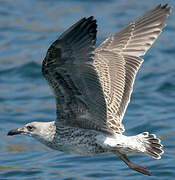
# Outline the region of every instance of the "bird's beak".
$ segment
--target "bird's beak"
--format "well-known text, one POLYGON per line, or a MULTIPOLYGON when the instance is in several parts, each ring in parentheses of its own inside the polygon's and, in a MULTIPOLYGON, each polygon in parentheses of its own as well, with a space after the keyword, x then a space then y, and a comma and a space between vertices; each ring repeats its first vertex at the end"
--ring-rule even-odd
POLYGON ((18 129, 13 129, 9 131, 7 135, 10 136, 11 136, 24 133, 24 131, 25 133, 24 128, 16 128, 18 129))

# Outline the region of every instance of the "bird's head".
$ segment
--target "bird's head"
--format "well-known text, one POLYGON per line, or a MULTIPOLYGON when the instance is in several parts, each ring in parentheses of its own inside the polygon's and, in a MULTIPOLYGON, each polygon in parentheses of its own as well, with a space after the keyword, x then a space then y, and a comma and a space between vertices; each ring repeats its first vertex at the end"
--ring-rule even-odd
POLYGON ((50 122, 33 122, 26 124, 24 127, 10 130, 7 135, 10 136, 21 134, 34 137, 40 136, 38 137, 46 136, 46 135, 51 127, 51 125, 54 123, 50 122))

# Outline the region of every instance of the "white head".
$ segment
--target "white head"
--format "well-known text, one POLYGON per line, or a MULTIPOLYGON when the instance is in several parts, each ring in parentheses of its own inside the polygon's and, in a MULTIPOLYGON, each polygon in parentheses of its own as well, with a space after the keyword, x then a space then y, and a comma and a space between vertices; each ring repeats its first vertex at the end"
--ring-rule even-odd
POLYGON ((43 138, 49 136, 55 126, 54 125, 54 121, 50 122, 32 122, 27 124, 22 128, 13 129, 9 131, 7 135, 11 136, 21 134, 37 138, 37 139, 43 137, 43 138))

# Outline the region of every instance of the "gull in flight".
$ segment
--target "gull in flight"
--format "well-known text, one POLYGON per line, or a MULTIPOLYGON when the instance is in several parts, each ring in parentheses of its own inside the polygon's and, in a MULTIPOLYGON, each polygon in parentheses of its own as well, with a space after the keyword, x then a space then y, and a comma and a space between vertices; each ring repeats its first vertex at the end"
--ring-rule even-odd
POLYGON ((92 155, 109 154, 116 154, 132 169, 147 175, 151 175, 150 171, 141 165, 133 163, 128 159, 127 154, 134 153, 139 153, 148 155, 156 159, 160 159, 163 153, 162 146, 159 139, 153 134, 146 132, 133 136, 126 136, 122 134, 125 130, 122 121, 124 115, 130 99, 136 74, 143 61, 142 57, 152 45, 166 25, 163 23, 167 18, 171 10, 167 5, 159 5, 134 21, 107 39, 97 48, 95 48, 96 42, 97 26, 96 21, 93 17, 83 18, 76 23, 63 33, 49 48, 45 58, 42 64, 42 73, 53 91, 56 101, 56 110, 57 116, 55 121, 47 122, 32 122, 27 124, 23 127, 9 131, 7 135, 13 135, 22 134, 33 137, 42 143, 53 149, 74 154, 92 155))

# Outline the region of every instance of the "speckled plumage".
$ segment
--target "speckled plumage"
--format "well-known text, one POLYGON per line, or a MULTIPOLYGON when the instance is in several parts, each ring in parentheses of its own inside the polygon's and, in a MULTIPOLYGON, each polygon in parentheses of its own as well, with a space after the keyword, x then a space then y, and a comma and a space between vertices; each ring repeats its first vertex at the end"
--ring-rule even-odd
MULTIPOLYGON (((34 130, 30 135, 36 138, 37 140, 53 149, 74 154, 91 155, 100 155, 113 153, 113 151, 118 150, 124 154, 133 153, 146 153, 146 148, 150 146, 148 142, 150 138, 155 144, 159 145, 160 141, 155 135, 151 135, 145 132, 136 136, 132 136, 128 137, 121 134, 115 134, 111 135, 99 131, 86 129, 82 129, 77 127, 66 126, 55 124, 55 120, 51 122, 47 122, 40 124, 37 122, 33 122, 26 125, 28 126, 33 124, 36 128, 38 123, 37 134, 34 130)), ((160 148, 160 154, 163 152, 160 148)), ((163 147, 160 144, 159 148, 163 147)))
POLYGON ((146 132, 133 136, 128 137, 121 134, 125 131, 122 120, 130 99, 136 74, 143 61, 140 57, 144 55, 157 38, 165 26, 164 22, 170 13, 170 8, 165 5, 164 6, 158 5, 157 7, 148 12, 143 16, 134 21, 120 31, 103 42, 99 47, 95 49, 97 28, 96 20, 92 17, 82 19, 76 23, 61 35, 49 48, 42 65, 42 72, 53 91, 56 101, 57 116, 56 121, 44 123, 45 122, 35 122, 27 124, 25 127, 10 131, 8 135, 25 134, 34 137, 44 144, 54 149, 61 151, 78 154, 95 155, 109 153, 116 153, 131 168, 145 174, 150 175, 149 171, 139 165, 132 164, 125 154, 132 153, 143 153, 149 155, 154 158, 159 159, 163 153, 162 146, 159 139, 154 135, 146 132))

